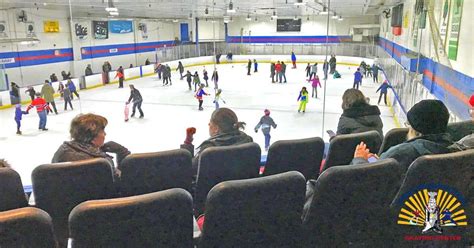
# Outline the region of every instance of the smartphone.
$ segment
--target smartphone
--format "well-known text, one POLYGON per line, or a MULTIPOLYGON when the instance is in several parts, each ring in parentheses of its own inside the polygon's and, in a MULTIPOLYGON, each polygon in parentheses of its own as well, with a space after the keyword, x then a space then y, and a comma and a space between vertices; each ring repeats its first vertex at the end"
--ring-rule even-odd
POLYGON ((334 131, 330 130, 328 130, 326 131, 331 138, 335 136, 336 136, 336 132, 335 134, 334 131))
POLYGON ((368 158, 368 162, 370 163, 374 163, 374 162, 378 161, 377 157, 373 156, 372 156, 368 158))

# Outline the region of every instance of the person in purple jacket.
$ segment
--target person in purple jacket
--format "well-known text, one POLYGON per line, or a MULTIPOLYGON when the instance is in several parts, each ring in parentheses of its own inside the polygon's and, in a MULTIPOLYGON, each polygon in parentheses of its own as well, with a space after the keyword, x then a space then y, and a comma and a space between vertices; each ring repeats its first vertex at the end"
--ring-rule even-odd
POLYGON ((21 106, 21 104, 16 104, 15 107, 15 115, 14 119, 17 125, 17 130, 16 134, 20 135, 22 134, 21 129, 20 131, 21 125, 22 115, 24 114, 28 114, 26 111, 22 111, 21 106))
POLYGON ((311 80, 307 80, 312 83, 312 97, 318 98, 317 97, 317 88, 319 85, 320 89, 322 87, 318 75, 315 75, 311 80))
POLYGON ((378 105, 379 105, 382 98, 382 96, 384 96, 383 98, 386 106, 387 104, 387 92, 389 88, 392 88, 392 86, 388 84, 388 82, 386 79, 377 90, 376 92, 379 92, 380 90, 380 95, 378 101, 378 105))
POLYGON ((77 96, 78 100, 80 98, 78 93, 77 92, 76 87, 74 83, 71 79, 68 79, 67 84, 66 82, 66 87, 68 87, 71 93, 71 100, 73 100, 73 94, 77 96))
POLYGON ((354 74, 354 81, 353 88, 358 89, 359 89, 359 85, 361 85, 362 81, 362 75, 360 71, 360 68, 357 68, 357 70, 354 74))

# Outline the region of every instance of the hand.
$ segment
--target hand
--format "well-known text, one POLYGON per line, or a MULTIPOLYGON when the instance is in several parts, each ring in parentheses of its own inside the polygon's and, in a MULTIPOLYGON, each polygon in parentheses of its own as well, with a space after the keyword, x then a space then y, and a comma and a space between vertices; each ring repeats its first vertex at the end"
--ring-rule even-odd
POLYGON ((354 154, 354 158, 362 158, 366 160, 368 160, 368 158, 373 156, 378 157, 374 154, 369 152, 371 151, 369 150, 364 142, 361 142, 358 146, 357 144, 354 154))
POLYGON ((100 148, 103 152, 119 153, 124 152, 126 149, 128 152, 128 149, 121 145, 113 141, 110 141, 106 143, 100 148))
POLYGON ((259 132, 258 131, 258 129, 254 129, 255 133, 259 132))
POLYGON ((277 128, 277 124, 276 123, 274 128, 277 128))

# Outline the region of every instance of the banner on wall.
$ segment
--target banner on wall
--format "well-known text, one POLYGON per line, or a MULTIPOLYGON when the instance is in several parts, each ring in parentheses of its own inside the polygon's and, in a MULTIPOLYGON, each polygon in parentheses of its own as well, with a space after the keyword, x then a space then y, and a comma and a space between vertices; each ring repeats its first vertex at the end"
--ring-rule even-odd
POLYGON ((76 37, 80 40, 86 40, 88 36, 88 28, 86 23, 84 23, 78 22, 77 24, 76 22, 74 26, 75 32, 76 37))
POLYGON ((147 25, 146 23, 139 23, 138 25, 138 29, 142 32, 141 33, 142 38, 146 40, 147 38, 148 40, 147 25))
POLYGON ((439 22, 440 28, 439 28, 441 40, 440 50, 444 50, 446 47, 446 39, 448 26, 449 22, 449 18, 451 5, 451 0, 444 0, 443 3, 443 5, 441 11, 441 16, 439 22))
POLYGON ((57 20, 48 20, 43 22, 44 30, 45 33, 58 33, 59 31, 59 21, 57 20))
POLYGON ((93 21, 94 38, 97 39, 108 39, 108 21, 93 21))
POLYGON ((451 24, 448 47, 448 58, 451 60, 457 60, 458 47, 459 39, 460 28, 462 16, 463 0, 455 0, 452 7, 452 17, 451 24))
POLYGON ((111 33, 115 33, 120 34, 125 33, 129 33, 133 32, 133 22, 131 21, 109 21, 109 28, 111 33))

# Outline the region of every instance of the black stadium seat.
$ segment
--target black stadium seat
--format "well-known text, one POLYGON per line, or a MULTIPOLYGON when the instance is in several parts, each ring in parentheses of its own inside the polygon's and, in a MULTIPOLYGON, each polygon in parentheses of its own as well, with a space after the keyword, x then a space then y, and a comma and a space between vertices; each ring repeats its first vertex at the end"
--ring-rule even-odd
POLYGON ((33 170, 32 175, 33 190, 35 197, 36 206, 49 213, 53 221, 55 233, 61 247, 65 247, 67 243, 68 233, 68 217, 71 210, 77 205, 87 200, 111 198, 116 195, 115 187, 113 183, 113 176, 111 164, 106 159, 98 158, 81 161, 40 165, 33 170))
POLYGON ((121 198, 100 200, 93 200, 82 203, 74 208, 69 216, 72 244, 72 248, 106 247, 193 247, 193 223, 192 198, 189 192, 182 189, 170 189, 163 191, 141 195, 121 198))
POLYGON ((396 128, 389 130, 390 131, 385 134, 382 144, 378 153, 379 155, 385 152, 391 148, 392 147, 402 143, 406 141, 407 140, 408 128, 396 128))
POLYGON ((279 140, 272 144, 269 149, 265 166, 264 175, 271 175, 289 171, 298 171, 302 173, 307 180, 317 178, 319 174, 319 169, 322 159, 324 151, 324 142, 320 137, 311 138, 294 140, 279 140))
POLYGON ((379 151, 382 141, 381 137, 379 133, 375 131, 369 131, 367 132, 359 133, 343 135, 337 135, 331 140, 329 148, 328 153, 324 166, 321 171, 323 171, 333 166, 344 165, 348 165, 352 161, 354 154, 355 149, 358 144, 362 141, 367 145, 371 152, 376 153, 379 151))
POLYGON ((4 211, 18 208, 27 207, 28 205, 21 180, 20 176, 16 171, 9 168, 0 168, 0 211, 4 211))
POLYGON ((120 190, 123 196, 129 196, 155 192, 172 188, 182 188, 191 192, 192 172, 191 168, 192 160, 191 154, 187 150, 181 149, 152 153, 132 154, 124 159, 118 167, 121 172, 120 186, 120 190))
POLYGON ((312 198, 307 196, 308 201, 305 206, 305 213, 303 217, 303 223, 305 230, 305 240, 309 243, 304 247, 347 247, 351 246, 358 247, 385 247, 386 230, 384 228, 388 223, 390 204, 397 190, 402 178, 403 171, 401 171, 396 160, 392 159, 386 159, 370 164, 339 166, 332 167, 324 171, 316 181, 309 181, 314 185, 312 198))
POLYGON ((206 203, 205 220, 198 247, 301 247, 301 217, 304 200, 305 186, 305 178, 301 173, 293 171, 280 174, 258 178, 223 182, 217 185, 209 192, 206 203))
POLYGON ((213 147, 205 149, 200 156, 198 164, 198 173, 194 198, 194 206, 196 216, 204 212, 204 204, 208 193, 214 186, 223 181, 243 179, 254 178, 258 177, 260 164, 261 152, 259 145, 255 143, 247 143, 241 145, 231 146, 213 147))
POLYGON ((449 123, 448 126, 447 132, 450 134, 454 141, 457 141, 470 134, 474 133, 474 121, 470 120, 466 121, 452 123, 449 123))
POLYGON ((50 216, 45 212, 43 210, 31 207, 27 207, 1 212, 0 213, 0 247, 5 248, 14 248, 18 247, 31 248, 54 248, 58 246, 54 236, 52 221, 50 216))

